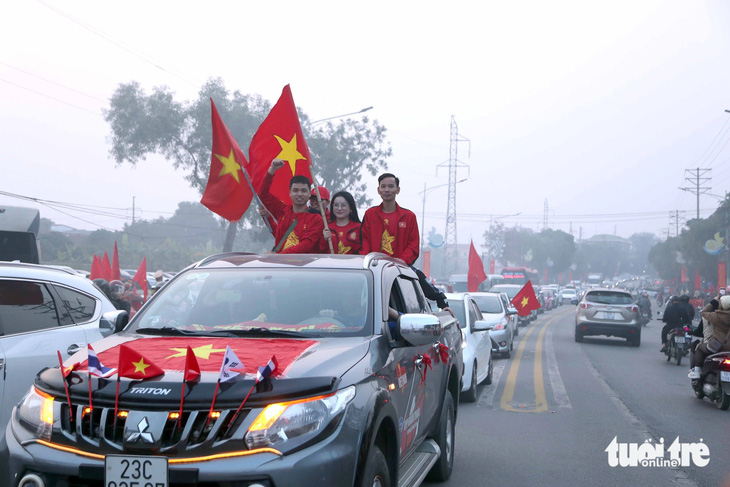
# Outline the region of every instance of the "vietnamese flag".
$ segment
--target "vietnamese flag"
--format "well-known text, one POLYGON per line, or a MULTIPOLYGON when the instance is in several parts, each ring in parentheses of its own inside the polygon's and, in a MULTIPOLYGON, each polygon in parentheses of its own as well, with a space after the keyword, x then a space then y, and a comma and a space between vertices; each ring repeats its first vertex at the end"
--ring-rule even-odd
POLYGON ((100 258, 95 254, 94 255, 92 261, 89 279, 92 280, 99 278, 103 278, 102 266, 100 258))
POLYGON ((540 304, 535 294, 531 281, 528 281, 511 301, 513 305, 517 310, 519 316, 528 316, 532 310, 540 309, 540 304))
POLYGON ((139 353, 123 343, 119 348, 118 376, 133 379, 146 379, 159 376, 164 374, 164 370, 153 364, 139 353))
POLYGON ((146 257, 144 257, 139 267, 132 280, 140 285, 143 290, 144 294, 144 299, 147 300, 148 290, 148 283, 146 275, 147 274, 146 265, 146 257))
POLYGON ((228 129, 221 118, 211 97, 212 151, 209 177, 205 190, 201 199, 201 203, 213 212, 230 221, 239 221, 250 205, 253 195, 252 190, 247 181, 244 172, 248 162, 228 129))
POLYGON ((270 166, 273 159, 278 158, 286 161, 285 167, 275 172, 270 194, 290 205, 289 181, 293 175, 303 175, 312 180, 310 168, 311 158, 309 150, 303 135, 296 108, 289 85, 286 84, 279 99, 259 128, 252 139, 249 149, 249 171, 254 187, 258 190, 270 166))
POLYGON ((121 280, 119 257, 118 253, 117 242, 115 241, 112 261, 111 270, 111 275, 110 273, 111 280, 121 280))
POLYGON ((178 420, 178 425, 181 424, 185 392, 185 386, 186 382, 193 380, 199 376, 200 376, 200 367, 198 363, 194 352, 188 344, 183 377, 182 390, 181 397, 178 420))
POLYGON ((471 242, 468 260, 467 289, 470 292, 477 292, 479 284, 486 280, 486 275, 483 267, 483 263, 475 248, 472 240, 471 242))
POLYGON ((111 276, 112 274, 110 261, 106 250, 103 257, 101 261, 101 266, 102 278, 108 281, 111 281, 111 276))

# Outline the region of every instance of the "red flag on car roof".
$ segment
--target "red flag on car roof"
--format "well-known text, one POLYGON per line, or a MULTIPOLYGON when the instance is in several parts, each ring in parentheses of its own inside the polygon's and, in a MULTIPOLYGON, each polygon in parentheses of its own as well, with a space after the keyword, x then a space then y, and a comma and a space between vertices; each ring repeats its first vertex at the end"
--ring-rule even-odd
POLYGON ((102 278, 101 261, 99 257, 95 253, 92 260, 92 261, 89 279, 93 280, 97 278, 102 278))
POLYGON ((469 292, 477 292, 479 284, 485 280, 487 276, 484 271, 482 259, 478 254, 472 240, 470 247, 468 261, 467 288, 469 292))
POLYGON ((205 190, 201 199, 201 203, 213 212, 230 221, 236 221, 240 219, 249 207, 253 196, 253 192, 246 179, 244 172, 248 162, 228 129, 221 118, 215 104, 211 97, 212 147, 212 151, 209 178, 205 190))
POLYGON ((103 257, 101 261, 101 266, 102 278, 108 281, 111 281, 111 276, 112 274, 110 261, 106 250, 103 257))
POLYGON ((112 261, 111 270, 110 280, 121 280, 119 257, 118 253, 117 242, 115 241, 112 261))
POLYGON ((289 184, 291 177, 295 175, 303 175, 312 180, 310 168, 311 158, 309 150, 303 135, 297 111, 289 85, 285 85, 279 99, 257 131, 252 140, 249 149, 249 171, 254 187, 258 191, 265 175, 269 168, 272 160, 276 158, 285 160, 287 164, 275 173, 270 193, 286 203, 290 203, 289 184))
POLYGON ((517 310, 519 316, 525 316, 529 315, 531 311, 540 308, 540 304, 534 291, 531 281, 528 281, 511 301, 513 305, 517 310))
POLYGON ((134 282, 138 283, 143 290, 145 300, 147 299, 148 291, 148 284, 146 276, 147 272, 146 267, 146 257, 144 257, 133 279, 134 282))

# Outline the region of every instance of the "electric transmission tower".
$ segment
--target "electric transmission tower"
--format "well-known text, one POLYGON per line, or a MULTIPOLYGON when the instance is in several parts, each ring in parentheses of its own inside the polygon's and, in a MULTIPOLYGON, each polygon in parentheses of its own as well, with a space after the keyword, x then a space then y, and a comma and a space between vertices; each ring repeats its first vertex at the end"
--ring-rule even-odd
POLYGON ((446 163, 449 171, 448 186, 448 193, 447 210, 445 234, 444 257, 444 272, 448 277, 449 271, 453 274, 458 273, 459 266, 458 260, 457 237, 456 206, 456 197, 457 167, 469 168, 469 166, 459 161, 457 157, 457 147, 459 142, 469 142, 469 155, 470 153, 470 140, 460 135, 454 117, 452 115, 450 129, 450 154, 448 162, 440 164, 436 167, 443 167, 446 163))
MULTIPOLYGON (((679 230, 680 226, 683 226, 686 220, 684 211, 677 210, 669 213, 670 225, 670 230, 673 225, 675 228, 675 236, 679 236, 679 230)), ((667 236, 671 238, 671 233, 667 236)))
POLYGON ((548 201, 546 198, 544 201, 544 207, 543 226, 543 230, 546 230, 548 227, 548 201))
POLYGON ((697 201, 697 211, 696 218, 700 219, 700 195, 708 192, 711 188, 710 186, 704 187, 702 185, 711 180, 711 177, 703 177, 712 170, 710 169, 702 169, 698 168, 694 169, 685 169, 685 180, 690 183, 696 185, 693 187, 680 187, 681 190, 690 192, 696 195, 697 201))

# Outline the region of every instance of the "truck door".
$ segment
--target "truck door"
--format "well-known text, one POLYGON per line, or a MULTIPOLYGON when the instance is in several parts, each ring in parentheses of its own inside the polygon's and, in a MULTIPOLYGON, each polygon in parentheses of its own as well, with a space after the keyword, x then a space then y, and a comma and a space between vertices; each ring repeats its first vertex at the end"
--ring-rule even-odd
MULTIPOLYGON (((400 444, 400 457, 405 458, 427 433, 430 419, 434 417, 437 405, 441 403, 441 385, 445 367, 439 363, 432 344, 415 347, 394 336, 396 347, 391 349, 391 372, 396 389, 392 396, 399 416, 400 444)), ((401 314, 426 312, 426 303, 419 289, 416 276, 399 275, 391 281, 388 306, 401 314)))

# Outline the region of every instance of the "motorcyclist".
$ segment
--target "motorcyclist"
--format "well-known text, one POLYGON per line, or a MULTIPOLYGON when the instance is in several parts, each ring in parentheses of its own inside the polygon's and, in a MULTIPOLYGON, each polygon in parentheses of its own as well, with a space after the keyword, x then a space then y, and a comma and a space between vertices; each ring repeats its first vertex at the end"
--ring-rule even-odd
POLYGON ((651 302, 648 296, 648 292, 643 292, 638 301, 638 304, 641 311, 642 319, 647 313, 650 318, 652 316, 651 309, 651 302))
POLYGON ((117 280, 112 281, 113 286, 107 281, 101 278, 93 279, 94 284, 105 294, 115 307, 118 310, 123 310, 130 314, 130 303, 125 298, 123 292, 123 284, 117 280), (121 287, 122 293, 119 290, 121 287))
POLYGON ((690 303, 690 296, 686 294, 680 295, 680 305, 687 315, 689 319, 689 325, 694 320, 695 316, 695 310, 694 306, 690 303))
POLYGON ((675 328, 681 328, 685 325, 688 325, 690 321, 685 309, 680 304, 679 296, 672 296, 668 302, 667 306, 663 314, 662 320, 665 324, 662 329, 661 335, 662 347, 659 351, 663 353, 666 351, 667 341, 667 335, 669 331, 675 328))
POLYGON ((707 348, 707 344, 710 339, 714 338, 723 344, 720 351, 730 351, 730 344, 727 337, 730 333, 730 296, 722 296, 718 295, 702 311, 701 316, 704 323, 703 330, 703 338, 700 344, 696 348, 695 352, 692 356, 691 363, 692 368, 688 376, 691 379, 701 379, 701 368, 706 357, 716 352, 712 352, 707 348))

